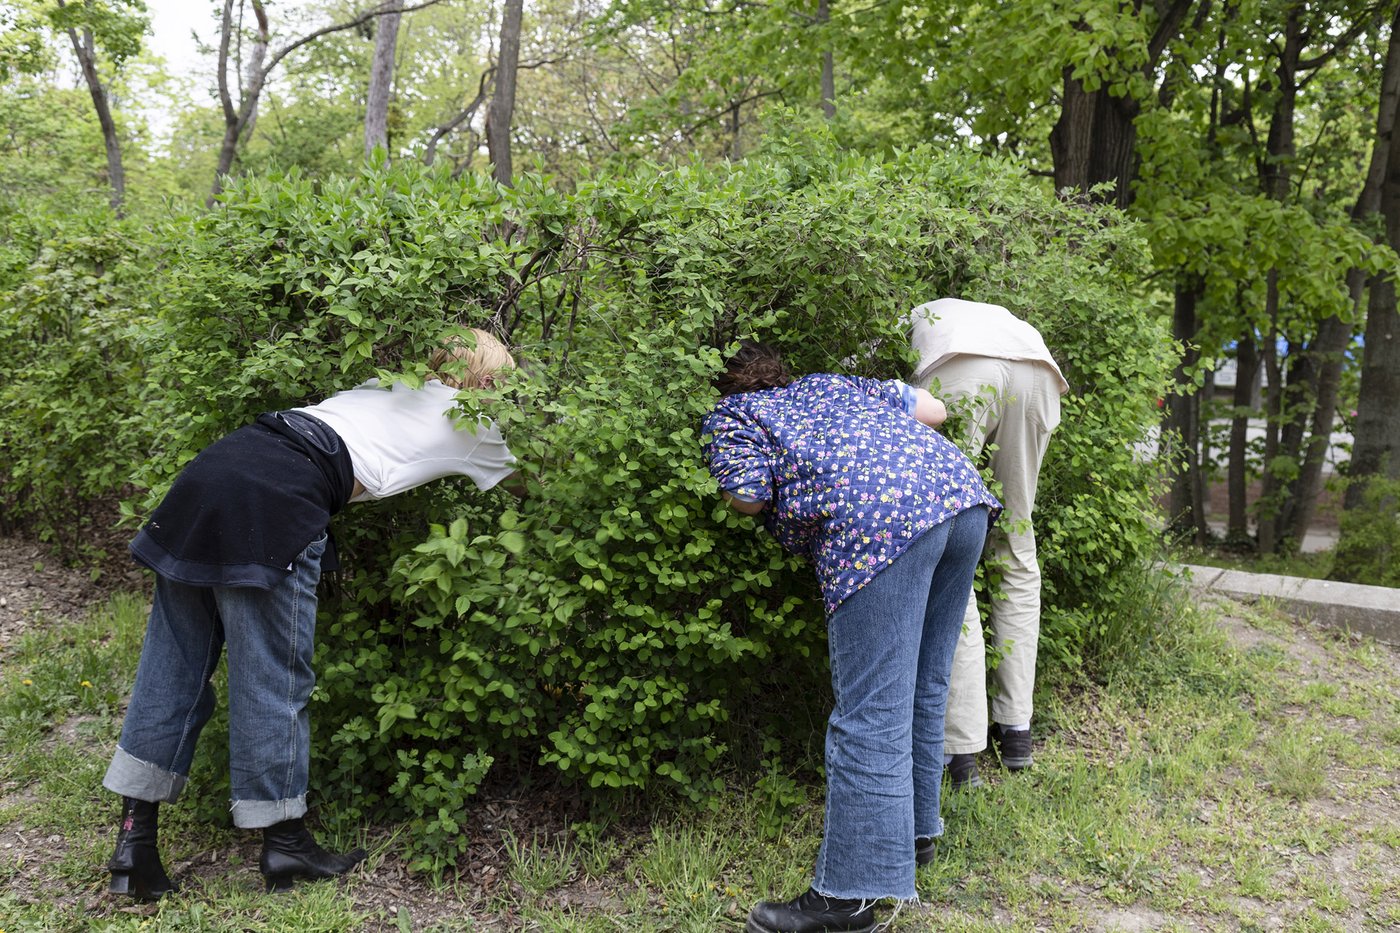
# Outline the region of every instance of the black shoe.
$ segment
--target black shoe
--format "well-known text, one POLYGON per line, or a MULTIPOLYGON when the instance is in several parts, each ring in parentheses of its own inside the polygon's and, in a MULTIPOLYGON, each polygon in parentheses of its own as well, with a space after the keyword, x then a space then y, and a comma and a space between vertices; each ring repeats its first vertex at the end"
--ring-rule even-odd
POLYGON ((107 866, 111 876, 109 893, 126 894, 138 900, 152 901, 176 890, 162 864, 157 847, 158 817, 158 803, 124 797, 122 814, 115 850, 107 866))
POLYGON ((951 760, 945 767, 945 771, 948 777, 951 789, 958 790, 981 787, 984 783, 979 773, 975 753, 955 754, 951 756, 951 760))
POLYGON ((936 855, 937 837, 918 837, 915 841, 915 858, 916 866, 924 866, 933 862, 936 855))
POLYGON ((1027 730, 1005 730, 1000 723, 993 723, 989 734, 1004 767, 1009 770, 1016 771, 1028 768, 1033 764, 1031 732, 1027 730))
POLYGON ((750 911, 745 928, 746 933, 870 933, 876 926, 874 901, 827 897, 809 889, 796 899, 786 902, 760 902, 750 911))
POLYGON ((297 879, 310 880, 341 876, 367 857, 362 847, 344 854, 328 852, 319 846, 305 827, 303 819, 298 818, 281 822, 263 829, 263 845, 259 867, 265 879, 267 891, 289 891, 297 879))

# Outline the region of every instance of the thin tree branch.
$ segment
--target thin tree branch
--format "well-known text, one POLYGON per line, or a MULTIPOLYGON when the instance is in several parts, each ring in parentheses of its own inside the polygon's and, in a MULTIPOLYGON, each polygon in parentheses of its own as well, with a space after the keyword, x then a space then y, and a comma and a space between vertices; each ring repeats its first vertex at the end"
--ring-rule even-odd
POLYGON ((423 2, 396 10, 387 2, 364 12, 352 20, 321 28, 298 39, 274 54, 263 68, 264 73, 270 72, 287 55, 304 45, 326 35, 354 28, 374 18, 396 12, 406 14, 436 5, 443 0, 425 0, 423 2))
POLYGON ((231 98, 227 78, 227 67, 232 29, 232 8, 233 0, 224 0, 224 7, 221 24, 221 36, 218 57, 217 78, 219 95, 226 122, 231 123, 237 120, 238 115, 231 98))
POLYGON ((1181 25, 1194 0, 1176 0, 1162 17, 1148 45, 1148 58, 1144 69, 1148 74, 1155 68, 1161 56, 1171 41, 1179 34, 1181 25))
POLYGON ((424 155, 424 163, 429 166, 433 164, 437 147, 440 141, 455 130, 462 124, 473 117, 487 96, 489 82, 496 70, 494 65, 483 70, 480 77, 478 90, 471 103, 456 116, 436 129, 427 146, 424 155))
POLYGON ((767 97, 784 95, 782 88, 765 91, 761 91, 731 103, 721 111, 709 115, 693 123, 687 128, 681 131, 688 137, 699 129, 711 123, 716 122, 744 105, 767 97))
MULTIPOLYGON (((467 107, 446 123, 439 126, 434 132, 424 152, 424 163, 431 166, 434 162, 436 149, 441 140, 453 132, 475 115, 489 92, 490 82, 496 71, 496 66, 492 65, 482 71, 476 96, 467 107)), ((570 51, 565 51, 552 58, 542 58, 523 63, 518 66, 522 70, 533 69, 565 60, 571 55, 570 51)))
MULTIPOLYGON (((1309 59, 1301 59, 1297 64, 1297 71, 1313 71, 1325 64, 1347 47, 1368 29, 1379 25, 1381 6, 1379 4, 1370 8, 1366 15, 1362 16, 1345 32, 1337 38, 1330 48, 1309 59)), ((1304 83, 1299 81, 1300 88, 1304 83)))

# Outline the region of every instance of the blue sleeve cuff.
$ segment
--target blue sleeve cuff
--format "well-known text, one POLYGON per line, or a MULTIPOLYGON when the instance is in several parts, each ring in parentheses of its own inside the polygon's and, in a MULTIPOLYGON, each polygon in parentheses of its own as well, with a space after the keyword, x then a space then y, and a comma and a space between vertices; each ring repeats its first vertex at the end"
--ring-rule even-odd
POLYGON ((918 398, 917 391, 913 386, 901 381, 897 381, 899 388, 901 398, 906 413, 912 415, 916 412, 918 398))

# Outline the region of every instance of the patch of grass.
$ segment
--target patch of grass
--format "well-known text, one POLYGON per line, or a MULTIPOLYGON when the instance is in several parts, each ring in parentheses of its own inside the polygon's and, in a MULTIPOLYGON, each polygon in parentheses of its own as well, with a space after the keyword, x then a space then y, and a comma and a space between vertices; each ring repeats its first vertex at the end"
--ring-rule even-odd
POLYGON ((1330 574, 1335 561, 1335 554, 1331 550, 1290 555, 1280 555, 1243 553, 1226 549, 1187 547, 1180 550, 1180 559, 1188 563, 1254 573, 1273 574, 1314 579, 1326 579, 1330 574))
POLYGON ((572 877, 575 871, 574 854, 566 839, 542 840, 538 837, 528 842, 521 841, 512 833, 508 833, 503 837, 510 864, 510 878, 529 893, 537 896, 543 895, 564 884, 572 877))
POLYGON ((33 761, 22 753, 34 748, 36 739, 49 734, 74 717, 111 718, 119 712, 129 688, 145 623, 145 602, 128 595, 113 599, 103 610, 75 623, 40 620, 12 649, 0 679, 0 746, 9 752, 0 764, 0 780, 25 777, 24 767, 33 761))
POLYGON ((1319 909, 1329 913, 1343 913, 1352 906, 1335 879, 1330 873, 1314 871, 1305 873, 1298 879, 1298 890, 1310 899, 1319 909))
MULTIPOLYGON (((1373 816, 1372 804, 1390 791, 1400 760, 1400 681, 1386 647, 1319 634, 1323 648, 1297 653, 1292 644, 1307 633, 1263 607, 1249 609, 1251 621, 1269 631, 1270 644, 1245 651, 1234 649, 1203 610, 1182 611, 1147 651, 1106 666, 1100 683, 1084 679, 1045 697, 1037 714, 1036 767, 1010 775, 983 756, 984 788, 943 797, 947 830, 933 863, 916 874, 922 908, 907 906, 892 920, 891 932, 1148 927, 1155 929, 1283 929, 1386 928, 1400 917, 1400 829, 1373 816)), ((807 770, 769 758, 704 812, 661 810, 642 834, 616 825, 580 823, 561 835, 502 834, 501 882, 488 896, 471 875, 409 880, 417 899, 391 911, 373 897, 378 881, 402 871, 402 838, 323 812, 321 838, 335 848, 367 843, 372 852, 363 875, 337 884, 304 885, 279 898, 262 894, 252 839, 228 828, 222 787, 208 780, 192 801, 162 810, 165 859, 185 881, 184 892, 157 907, 132 908, 100 893, 116 804, 99 786, 144 623, 142 601, 130 599, 78 621, 34 631, 0 676, 0 832, 49 839, 41 859, 0 848, 0 931, 377 930, 738 931, 752 902, 793 897, 808 886, 821 833, 823 789, 807 770), (93 683, 93 694, 71 688, 75 676, 93 683)))
POLYGON ((1260 762, 1263 779, 1268 783, 1273 793, 1298 801, 1308 800, 1318 795, 1326 782, 1327 756, 1315 737, 1300 731, 1285 731, 1271 738, 1260 762))

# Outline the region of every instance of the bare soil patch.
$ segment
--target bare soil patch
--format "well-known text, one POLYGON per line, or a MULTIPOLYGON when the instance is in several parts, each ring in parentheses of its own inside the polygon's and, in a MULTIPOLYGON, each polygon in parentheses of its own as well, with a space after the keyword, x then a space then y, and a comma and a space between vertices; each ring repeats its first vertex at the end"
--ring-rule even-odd
POLYGON ((111 559, 95 570, 67 566, 41 543, 19 537, 0 537, 0 660, 10 647, 39 619, 79 615, 90 606, 121 590, 139 590, 144 582, 138 568, 130 562, 111 559))

